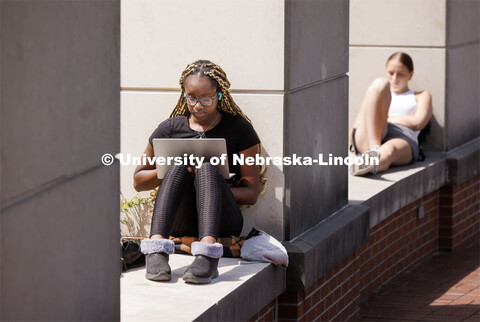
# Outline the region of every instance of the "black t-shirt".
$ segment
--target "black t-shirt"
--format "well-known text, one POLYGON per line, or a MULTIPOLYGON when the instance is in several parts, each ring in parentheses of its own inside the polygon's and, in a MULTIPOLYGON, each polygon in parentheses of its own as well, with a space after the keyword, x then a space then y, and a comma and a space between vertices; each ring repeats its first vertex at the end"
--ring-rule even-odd
MULTIPOLYGON (((227 146, 227 150, 229 165, 229 169, 231 173, 239 174, 239 165, 233 166, 233 154, 237 154, 242 151, 260 143, 260 141, 251 123, 242 117, 224 113, 222 113, 222 119, 215 127, 205 132, 204 138, 225 138, 227 146)), ((155 138, 199 138, 200 136, 198 132, 191 129, 189 125, 187 116, 179 116, 167 119, 160 124, 150 137, 148 142, 153 146, 152 140, 155 138)))

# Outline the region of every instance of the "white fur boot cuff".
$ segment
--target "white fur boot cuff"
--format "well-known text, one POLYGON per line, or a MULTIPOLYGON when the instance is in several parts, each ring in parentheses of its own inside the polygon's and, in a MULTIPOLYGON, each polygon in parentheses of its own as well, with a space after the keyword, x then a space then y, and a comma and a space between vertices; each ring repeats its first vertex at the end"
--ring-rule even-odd
POLYGON ((191 245, 191 249, 192 255, 203 255, 212 258, 221 258, 223 255, 223 245, 219 243, 210 244, 202 242, 193 242, 191 245))
POLYGON ((164 252, 162 253, 171 254, 174 252, 174 243, 172 240, 166 239, 145 239, 141 241, 141 249, 142 253, 146 255, 150 254, 164 252))

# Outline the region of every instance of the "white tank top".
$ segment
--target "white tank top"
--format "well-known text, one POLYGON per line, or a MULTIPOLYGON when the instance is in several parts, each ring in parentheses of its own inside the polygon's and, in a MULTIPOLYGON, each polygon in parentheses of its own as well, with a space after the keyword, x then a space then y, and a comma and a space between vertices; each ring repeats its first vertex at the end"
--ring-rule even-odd
MULTIPOLYGON (((414 115, 417 109, 417 103, 415 97, 415 91, 411 90, 400 94, 391 93, 392 97, 391 102, 389 109, 388 115, 393 116, 414 115)), ((421 131, 414 131, 418 135, 421 131)))

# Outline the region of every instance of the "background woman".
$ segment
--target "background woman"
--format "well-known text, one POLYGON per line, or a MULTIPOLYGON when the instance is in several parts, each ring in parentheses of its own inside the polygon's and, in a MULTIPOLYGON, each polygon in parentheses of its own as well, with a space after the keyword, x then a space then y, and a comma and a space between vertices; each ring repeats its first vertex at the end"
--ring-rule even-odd
POLYGON ((163 180, 157 178, 155 166, 141 165, 136 168, 134 175, 134 186, 137 191, 151 190, 160 185, 154 207, 150 238, 142 241, 141 247, 146 256, 146 278, 153 280, 170 280, 171 272, 168 262, 168 255, 174 252, 174 245, 168 236, 199 236, 199 242, 192 243, 191 251, 196 258, 182 277, 186 282, 197 283, 208 283, 219 274, 217 268, 219 258, 223 255, 223 246, 215 241, 217 237, 239 236, 242 230, 243 220, 239 205, 245 204, 251 205, 256 202, 260 189, 260 170, 259 166, 233 165, 233 154, 242 154, 246 157, 260 153, 260 141, 248 118, 235 103, 229 92, 230 84, 225 73, 218 65, 206 60, 199 60, 185 67, 179 81, 182 92, 170 118, 161 123, 151 136, 144 153, 148 157, 154 157, 152 142, 154 138, 226 138, 230 172, 236 172, 235 183, 225 181, 216 168, 208 163, 204 163, 198 170, 185 166, 171 166, 163 180))
POLYGON ((364 154, 362 156, 379 157, 379 165, 352 165, 349 172, 353 175, 361 175, 385 171, 392 165, 405 165, 415 161, 419 156, 418 134, 428 123, 432 114, 431 94, 426 91, 415 92, 409 89, 408 84, 414 73, 412 58, 408 54, 401 52, 396 52, 389 57, 386 64, 386 78, 377 78, 368 89, 349 135, 351 146, 356 154, 364 154))

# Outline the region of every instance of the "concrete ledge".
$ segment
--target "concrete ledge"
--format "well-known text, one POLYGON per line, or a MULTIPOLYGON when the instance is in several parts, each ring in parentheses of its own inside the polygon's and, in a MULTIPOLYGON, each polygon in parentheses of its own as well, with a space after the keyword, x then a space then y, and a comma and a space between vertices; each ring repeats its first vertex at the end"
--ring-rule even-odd
POLYGON ((364 244, 368 241, 369 233, 369 211, 367 207, 359 205, 354 206, 350 205, 338 211, 306 232, 289 242, 283 242, 289 254, 290 265, 287 269, 287 290, 297 291, 298 290, 305 290, 323 276, 330 270, 341 263, 357 250, 360 246, 364 244))
POLYGON ((480 171, 480 137, 446 153, 436 152, 426 152, 426 160, 409 166, 393 167, 387 171, 379 174, 360 177, 349 176, 349 204, 361 204, 370 208, 370 227, 373 227, 401 208, 418 199, 446 185, 458 185, 476 176, 480 171))
POLYGON ((379 174, 360 177, 349 176, 349 204, 361 204, 370 208, 370 228, 375 226, 395 212, 414 201, 436 190, 445 185, 446 181, 446 173, 447 165, 445 153, 427 152, 425 161, 416 163, 410 166, 394 167, 385 172, 379 174))
POLYGON ((473 177, 479 173, 480 137, 447 153, 435 152, 427 152, 425 161, 416 163, 408 166, 394 167, 383 173, 361 177, 349 176, 349 206, 342 209, 306 232, 289 242, 283 242, 290 255, 290 265, 287 269, 287 290, 297 291, 306 289, 327 273, 331 269, 340 264, 368 240, 370 229, 400 209, 426 195, 446 185, 457 185, 473 177))
MULTIPOLYGON (((276 267, 272 264, 266 264, 262 263, 261 265, 266 265, 262 270, 257 272, 249 279, 240 285, 199 317, 194 321, 246 321, 275 299, 285 291, 285 283, 286 277, 285 266, 276 267)), ((253 265, 250 263, 246 262, 246 265, 253 265)))
POLYGON ((447 157, 447 173, 446 184, 450 186, 458 185, 472 178, 480 173, 480 138, 477 138, 462 145, 448 152, 447 157))
POLYGON ((157 283, 144 279, 145 268, 133 270, 124 274, 121 280, 121 317, 123 321, 155 321, 159 320, 192 321, 214 321, 247 320, 271 302, 287 289, 294 291, 304 291, 332 269, 341 263, 368 241, 370 229, 401 208, 445 185, 458 185, 473 177, 479 173, 480 137, 447 153, 428 152, 426 162, 418 162, 411 166, 395 167, 384 173, 363 177, 349 177, 349 205, 341 209, 303 234, 288 242, 283 242, 290 255, 290 264, 287 269, 264 263, 253 263, 237 259, 221 258, 219 268, 220 276, 209 285, 195 285, 185 284, 181 278, 185 270, 193 260, 193 256, 179 255, 172 255, 170 261, 173 277, 171 282, 157 283))
POLYGON ((145 268, 134 269, 123 274, 121 280, 121 321, 128 321, 191 321, 196 320, 215 321, 246 320, 255 314, 277 297, 285 290, 285 268, 266 263, 250 262, 232 258, 220 258, 219 269, 220 276, 207 285, 198 285, 186 284, 182 279, 183 273, 195 257, 187 255, 179 255, 175 254, 170 256, 170 265, 172 269, 172 280, 168 282, 154 282, 145 279, 145 268))

